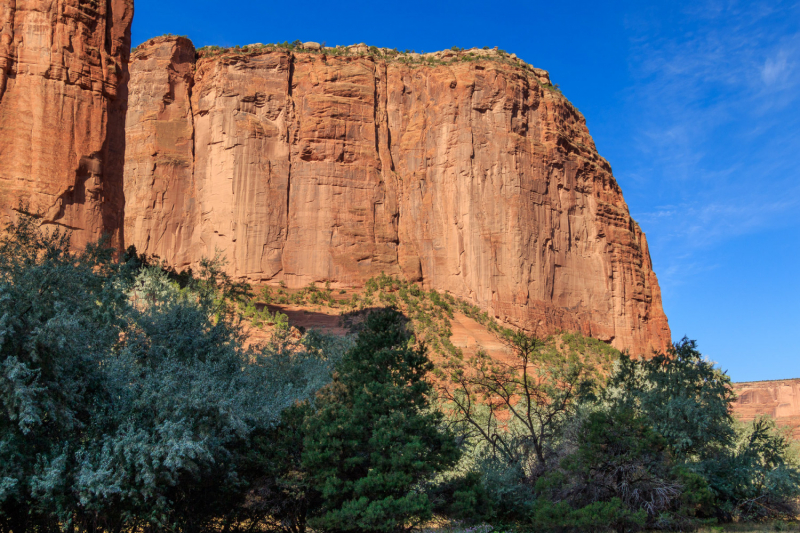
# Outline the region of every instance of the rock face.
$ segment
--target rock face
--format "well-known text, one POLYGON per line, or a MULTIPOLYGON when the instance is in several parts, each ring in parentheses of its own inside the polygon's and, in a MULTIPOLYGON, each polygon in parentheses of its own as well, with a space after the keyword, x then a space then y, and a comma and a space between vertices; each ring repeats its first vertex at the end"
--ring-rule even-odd
POLYGON ((640 354, 667 347, 670 334, 644 235, 631 217, 608 163, 598 154, 581 114, 553 87, 545 71, 530 68, 514 59, 503 62, 487 58, 448 62, 449 52, 429 64, 330 53, 263 50, 198 58, 187 39, 159 38, 145 43, 132 53, 124 180, 126 242, 182 268, 220 250, 228 257, 230 273, 255 282, 285 282, 290 288, 327 280, 333 287, 356 286, 382 272, 405 277, 476 303, 505 321, 541 334, 559 329, 578 330, 640 354))
POLYGON ((774 418, 779 426, 788 427, 795 439, 800 439, 800 378, 784 380, 734 383, 733 387, 738 397, 737 401, 733 404, 733 414, 738 418, 745 421, 751 421, 758 416, 768 415, 774 418))
POLYGON ((138 248, 168 259, 177 265, 186 265, 194 261, 191 236, 198 223, 194 189, 194 140, 193 115, 189 96, 193 80, 194 47, 188 39, 158 39, 152 46, 133 53, 126 134, 126 152, 124 172, 126 206, 125 227, 127 244, 134 243, 138 248))
POLYGON ((45 222, 74 229, 74 242, 79 245, 95 240, 104 232, 109 233, 117 244, 121 242, 123 201, 122 174, 124 159, 124 129, 126 88, 133 0, 5 0, 0 5, 0 220, 7 222, 22 200, 32 211, 42 213, 45 222))

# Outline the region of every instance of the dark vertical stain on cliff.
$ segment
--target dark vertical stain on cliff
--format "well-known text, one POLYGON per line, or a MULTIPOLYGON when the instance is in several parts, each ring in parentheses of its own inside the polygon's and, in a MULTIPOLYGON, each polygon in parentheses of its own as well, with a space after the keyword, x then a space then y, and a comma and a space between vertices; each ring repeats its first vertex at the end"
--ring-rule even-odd
POLYGON ((14 20, 16 8, 16 0, 8 0, 7 6, 0 8, 0 101, 2 101, 6 86, 7 80, 11 73, 14 61, 12 47, 14 39, 14 20))
POLYGON ((291 130, 295 119, 293 93, 292 87, 294 82, 294 55, 288 52, 287 57, 288 64, 287 83, 287 93, 286 112, 287 116, 286 125, 286 130, 287 144, 289 145, 288 154, 288 160, 286 199, 286 228, 282 245, 281 258, 282 272, 285 276, 286 271, 283 255, 291 227, 291 217, 290 213, 291 201, 291 188, 293 164, 292 156, 294 141, 294 134, 291 130))

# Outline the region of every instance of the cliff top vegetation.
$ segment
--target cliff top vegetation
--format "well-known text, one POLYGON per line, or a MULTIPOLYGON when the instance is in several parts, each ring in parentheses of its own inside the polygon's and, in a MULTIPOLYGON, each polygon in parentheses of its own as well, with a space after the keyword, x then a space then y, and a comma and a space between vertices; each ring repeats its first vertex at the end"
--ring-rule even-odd
MULTIPOLYGON (((428 66, 447 65, 462 62, 492 61, 519 68, 532 73, 541 86, 556 93, 561 94, 559 86, 551 82, 547 71, 533 66, 511 53, 496 47, 471 48, 467 49, 455 46, 450 49, 428 53, 414 50, 370 46, 364 43, 345 46, 341 45, 331 46, 314 42, 302 42, 298 40, 292 42, 274 43, 255 43, 241 46, 225 47, 210 45, 196 49, 197 59, 227 56, 249 56, 272 52, 315 54, 331 57, 371 58, 391 62, 397 62, 412 66, 428 66)), ((160 39, 189 39, 185 36, 167 34, 149 40, 139 45, 137 49, 153 43, 160 39)))

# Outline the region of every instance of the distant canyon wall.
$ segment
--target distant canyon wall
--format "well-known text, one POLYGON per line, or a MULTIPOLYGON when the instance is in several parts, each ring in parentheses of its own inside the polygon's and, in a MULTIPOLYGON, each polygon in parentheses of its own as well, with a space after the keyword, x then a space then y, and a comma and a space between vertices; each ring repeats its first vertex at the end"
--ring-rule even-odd
POLYGON ((734 383, 733 388, 738 397, 733 406, 733 414, 741 420, 748 422, 762 415, 767 415, 774 418, 779 426, 788 428, 795 439, 800 439, 800 378, 794 379, 767 381, 734 383))
POLYGON ((124 126, 133 0, 6 0, 0 6, 0 222, 9 222, 22 201, 33 212, 42 215, 44 223, 61 226, 72 231, 77 246, 96 240, 105 232, 117 246, 122 242, 123 210, 122 168, 124 163, 124 126))
POLYGON ((632 219, 608 163, 598 154, 582 115, 551 85, 547 73, 505 56, 470 60, 448 52, 432 65, 357 55, 345 57, 322 53, 260 50, 248 53, 197 54, 189 39, 166 37, 145 42, 132 53, 126 126, 124 179, 126 243, 183 269, 222 249, 232 274, 256 282, 284 282, 291 287, 326 281, 337 287, 353 287, 382 272, 407 278, 471 301, 510 323, 544 335, 559 329, 578 330, 639 354, 665 349, 671 337, 644 234, 632 219))

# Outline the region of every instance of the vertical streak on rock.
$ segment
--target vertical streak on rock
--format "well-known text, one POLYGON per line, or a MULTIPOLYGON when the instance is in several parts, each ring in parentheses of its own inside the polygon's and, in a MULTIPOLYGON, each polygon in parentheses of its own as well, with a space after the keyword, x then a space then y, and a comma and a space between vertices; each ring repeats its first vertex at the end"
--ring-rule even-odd
POLYGON ((293 215, 291 208, 292 178, 294 166, 294 162, 292 158, 295 151, 292 147, 294 144, 295 133, 298 128, 291 129, 295 124, 294 102, 292 98, 292 85, 294 82, 294 55, 291 54, 289 60, 289 68, 287 80, 287 90, 286 94, 287 106, 287 117, 285 131, 286 142, 288 146, 287 154, 288 162, 288 166, 286 192, 286 202, 285 206, 287 222, 281 245, 281 267, 280 274, 284 279, 286 276, 286 245, 289 240, 291 231, 291 222, 293 215))
POLYGON ((374 65, 375 79, 375 118, 376 152, 379 156, 380 162, 383 201, 381 210, 374 210, 376 223, 376 247, 380 247, 382 242, 386 243, 386 256, 383 262, 397 269, 399 258, 399 187, 397 176, 395 172, 391 154, 391 139, 388 121, 388 84, 386 63, 379 62, 374 65))
POLYGON ((107 77, 105 81, 109 91, 115 91, 115 96, 109 104, 107 133, 103 151, 104 164, 102 202, 101 206, 103 231, 110 235, 115 246, 122 247, 124 240, 124 216, 125 204, 123 176, 124 172, 126 144, 125 139, 125 124, 129 93, 128 87, 130 78, 129 68, 131 39, 131 21, 133 17, 133 3, 114 0, 107 0, 107 19, 110 21, 106 28, 104 71, 107 77))

